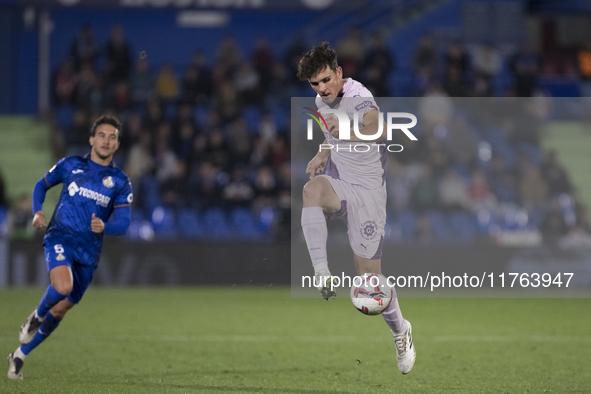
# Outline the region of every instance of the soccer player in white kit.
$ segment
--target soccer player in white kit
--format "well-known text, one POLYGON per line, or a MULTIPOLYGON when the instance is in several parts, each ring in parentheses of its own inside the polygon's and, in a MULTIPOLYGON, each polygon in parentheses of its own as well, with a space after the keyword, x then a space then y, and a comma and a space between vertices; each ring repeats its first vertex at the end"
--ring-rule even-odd
MULTIPOLYGON (((316 275, 323 285, 319 289, 325 300, 337 296, 330 288, 330 273, 327 260, 326 245, 328 233, 326 221, 346 216, 350 246, 354 253, 354 261, 358 275, 369 273, 381 274, 381 258, 386 216, 386 194, 385 175, 387 159, 387 151, 383 145, 380 150, 375 143, 385 140, 386 132, 372 140, 362 140, 352 132, 349 140, 339 140, 339 121, 329 114, 326 118, 328 129, 323 131, 326 137, 324 144, 332 145, 333 149, 321 149, 308 164, 306 171, 310 178, 303 190, 303 207, 301 220, 303 232, 316 275), (366 148, 355 151, 354 146, 361 143, 372 147, 365 153, 366 148), (325 174, 320 175, 325 168, 325 174)), ((344 111, 352 121, 356 111, 359 115, 359 132, 366 136, 377 135, 381 120, 379 109, 371 93, 360 83, 350 78, 342 78, 342 68, 338 66, 336 54, 325 41, 321 46, 313 48, 303 56, 298 65, 298 79, 308 81, 317 94, 316 104, 320 113, 328 109, 344 111)), ((393 334, 397 352, 396 358, 399 370, 404 374, 409 373, 414 365, 416 354, 412 339, 412 327, 402 316, 394 288, 394 298, 382 315, 393 334)))

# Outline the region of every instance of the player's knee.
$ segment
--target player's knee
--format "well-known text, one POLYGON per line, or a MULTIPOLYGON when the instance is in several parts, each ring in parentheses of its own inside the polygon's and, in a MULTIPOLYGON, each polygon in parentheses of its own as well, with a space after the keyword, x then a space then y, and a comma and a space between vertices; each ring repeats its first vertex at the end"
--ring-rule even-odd
POLYGON ((303 199, 304 203, 318 203, 321 201, 323 193, 323 184, 316 179, 312 179, 306 183, 303 189, 303 199))
POLYGON ((65 315, 74 305, 75 304, 67 303, 59 303, 50 310, 50 312, 54 317, 59 319, 63 319, 65 315))
POLYGON ((53 286, 57 292, 58 292, 63 295, 68 295, 72 292, 73 286, 74 285, 70 282, 66 281, 60 282, 62 281, 59 281, 55 283, 54 282, 53 286))

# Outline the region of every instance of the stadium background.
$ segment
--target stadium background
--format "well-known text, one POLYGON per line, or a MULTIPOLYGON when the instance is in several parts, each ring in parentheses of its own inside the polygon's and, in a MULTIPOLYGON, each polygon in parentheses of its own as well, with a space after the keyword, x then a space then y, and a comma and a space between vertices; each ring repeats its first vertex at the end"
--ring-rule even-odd
MULTIPOLYGON (((379 96, 546 97, 552 108, 559 108, 579 120, 573 123, 557 116, 547 128, 487 133, 465 130, 469 140, 462 154, 448 149, 447 135, 427 135, 415 162, 402 162, 390 172, 391 193, 403 198, 390 201, 387 246, 401 261, 471 260, 488 269, 502 271, 518 260, 553 271, 572 263, 591 273, 591 242, 587 208, 591 202, 591 182, 586 174, 591 163, 587 103, 591 73, 591 10, 587 2, 450 0, 282 1, 93 1, 0 0, 0 196, 0 287, 2 291, 2 314, 19 314, 20 298, 34 303, 40 290, 21 290, 28 286, 45 286, 48 282, 38 234, 31 230, 30 194, 35 181, 62 156, 87 152, 88 125, 98 112, 113 111, 125 122, 123 143, 115 160, 133 178, 134 190, 133 220, 127 237, 107 239, 88 305, 96 311, 112 290, 133 299, 137 308, 155 307, 143 302, 157 296, 162 289, 132 290, 100 286, 189 286, 197 293, 175 293, 166 299, 190 309, 182 295, 210 300, 207 285, 263 285, 259 293, 234 293, 230 286, 220 288, 238 298, 237 308, 247 311, 252 303, 267 302, 266 293, 289 297, 286 291, 268 289, 290 284, 291 191, 300 194, 302 164, 290 161, 290 97, 310 97, 311 88, 295 79, 294 61, 311 46, 328 39, 337 50, 346 76, 355 76, 379 96), (458 163, 469 163, 457 183, 465 193, 451 202, 442 197, 440 186, 448 168, 458 169, 458 163), (482 151, 488 149, 498 172, 477 172, 482 151), (109 44, 109 37, 120 26, 124 44, 109 44), (477 206, 480 198, 488 204, 485 214, 477 206), (436 174, 425 181, 421 174, 436 174)), ((544 305, 525 300, 513 309, 522 311, 518 336, 539 332, 541 345, 559 329, 540 319, 547 307, 573 322, 566 329, 570 339, 552 344, 551 349, 567 348, 575 352, 588 345, 588 324, 583 317, 588 300, 560 303, 553 299, 544 305)), ((499 328, 491 316, 479 318, 480 305, 488 306, 501 318, 510 304, 462 304, 456 300, 447 305, 407 300, 408 304, 433 315, 433 322, 423 315, 422 326, 450 324, 438 312, 448 307, 451 314, 472 313, 476 318, 474 342, 482 332, 495 347, 499 340, 483 326, 499 328)), ((570 376, 570 392, 583 392, 589 381, 580 363, 560 377, 570 376)), ((8 352, 14 345, 7 339, 22 318, 4 320, 2 342, 8 352)), ((313 304, 301 299, 296 309, 313 320, 313 304)), ((337 392, 347 386, 334 386, 317 391, 312 387, 278 392, 337 392)), ((485 367, 474 375, 503 381, 502 369, 488 377, 485 367)), ((269 310, 278 316, 292 304, 270 304, 269 310)), ((44 206, 50 212, 59 192, 53 189, 44 206)), ((260 381, 246 383, 265 392, 277 392, 260 381)), ((591 274, 585 275, 578 284, 578 290, 591 287, 591 274)), ((353 342, 344 329, 336 333, 338 342, 353 342)), ((266 326, 282 325, 263 313, 266 326)), ((484 391, 473 380, 467 392, 484 391)), ((107 324, 92 327, 110 336, 107 324)), ((196 389, 209 389, 217 384, 209 381, 196 389)), ((365 329, 364 319, 354 323, 357 330, 365 329)), ((338 322, 342 315, 322 310, 338 322)), ((537 361, 554 353, 532 354, 537 361)), ((170 310, 170 320, 183 313, 170 310)), ((83 332, 88 326, 70 326, 83 332)), ((535 369, 525 358, 522 365, 535 369)), ((511 380, 510 391, 519 386, 511 380)))

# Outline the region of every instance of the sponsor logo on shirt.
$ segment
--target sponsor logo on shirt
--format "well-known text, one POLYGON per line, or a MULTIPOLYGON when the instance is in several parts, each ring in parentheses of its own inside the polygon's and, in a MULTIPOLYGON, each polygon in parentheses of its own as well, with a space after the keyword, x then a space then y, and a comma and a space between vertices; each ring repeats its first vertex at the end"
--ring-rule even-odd
POLYGON ((104 195, 86 188, 84 187, 78 187, 75 182, 71 182, 68 188, 69 195, 72 197, 77 193, 81 196, 95 201, 97 205, 99 205, 103 207, 107 207, 110 201, 110 197, 104 195))

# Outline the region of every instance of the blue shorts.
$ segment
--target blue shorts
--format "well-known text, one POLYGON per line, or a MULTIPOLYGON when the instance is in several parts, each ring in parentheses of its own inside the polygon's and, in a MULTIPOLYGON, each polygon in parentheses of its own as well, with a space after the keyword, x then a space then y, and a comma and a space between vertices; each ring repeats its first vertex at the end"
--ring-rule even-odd
POLYGON ((97 266, 93 255, 79 247, 71 246, 72 243, 59 236, 46 236, 43 245, 48 272, 52 269, 59 266, 66 266, 70 267, 73 278, 73 286, 72 291, 67 298, 71 303, 78 304, 92 280, 94 272, 97 266))

